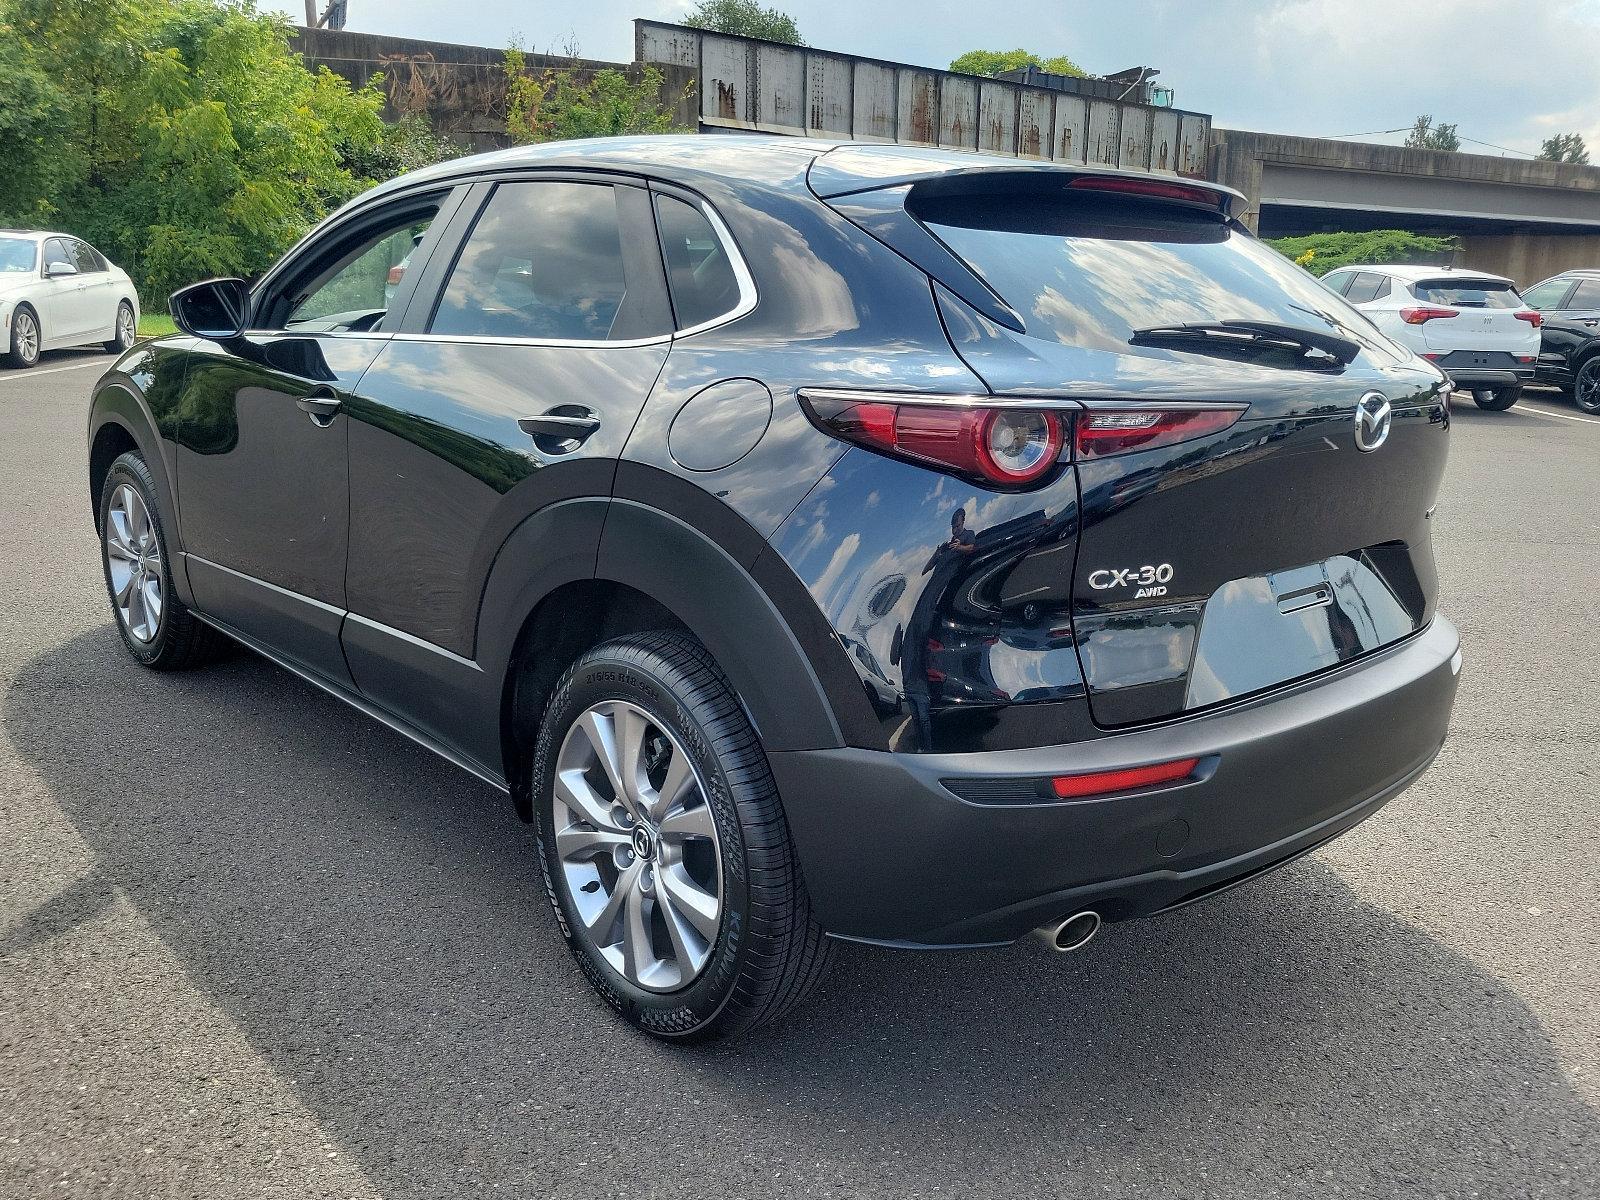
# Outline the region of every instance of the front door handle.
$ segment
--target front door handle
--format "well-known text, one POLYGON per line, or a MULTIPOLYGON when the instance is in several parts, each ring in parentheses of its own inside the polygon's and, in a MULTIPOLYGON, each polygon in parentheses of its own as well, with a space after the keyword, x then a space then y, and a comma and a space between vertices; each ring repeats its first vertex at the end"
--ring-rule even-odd
POLYGON ((322 428, 328 427, 341 407, 342 402, 338 396, 325 389, 320 389, 312 394, 296 400, 297 407, 308 414, 314 424, 322 428))
POLYGON ((518 421, 519 428, 533 438, 535 446, 542 452, 552 455, 566 454, 575 450, 601 427, 601 422, 592 410, 576 405, 561 405, 537 417, 523 418, 518 421))

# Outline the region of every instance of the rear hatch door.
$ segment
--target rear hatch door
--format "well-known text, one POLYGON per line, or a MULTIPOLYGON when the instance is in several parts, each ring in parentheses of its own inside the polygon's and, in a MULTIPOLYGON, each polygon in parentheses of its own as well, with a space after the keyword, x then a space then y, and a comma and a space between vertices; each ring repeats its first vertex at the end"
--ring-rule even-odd
POLYGON ((1430 350, 1448 353, 1459 350, 1486 352, 1497 351, 1524 355, 1537 352, 1539 334, 1531 323, 1515 316, 1526 307, 1511 284, 1505 280, 1452 277, 1417 281, 1410 289, 1421 307, 1455 311, 1454 317, 1433 317, 1422 325, 1423 339, 1430 350))
POLYGON ((1323 671, 1407 637, 1430 619, 1435 583, 1428 522, 1445 461, 1449 415, 1440 373, 1385 338, 1337 296, 1229 220, 1222 205, 1181 187, 1168 197, 1099 183, 1085 195, 1060 181, 1030 176, 910 188, 905 209, 992 292, 998 306, 968 303, 942 266, 935 285, 954 347, 998 395, 1068 399, 1084 406, 1076 441, 1081 533, 1070 586, 1072 625, 1097 725, 1122 727, 1177 717, 1323 671))

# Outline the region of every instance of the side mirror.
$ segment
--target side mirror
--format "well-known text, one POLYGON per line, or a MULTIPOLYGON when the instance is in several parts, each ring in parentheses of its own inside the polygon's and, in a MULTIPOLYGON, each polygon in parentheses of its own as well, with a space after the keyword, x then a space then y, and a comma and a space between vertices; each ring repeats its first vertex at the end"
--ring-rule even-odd
POLYGON ((180 330, 190 335, 220 342, 238 338, 243 332, 248 319, 249 293, 245 281, 237 278, 222 278, 207 281, 186 287, 172 294, 169 300, 169 310, 175 324, 180 330))
POLYGON ((49 263, 46 268, 45 275, 50 279, 74 276, 80 274, 75 266, 66 262, 57 260, 49 263))

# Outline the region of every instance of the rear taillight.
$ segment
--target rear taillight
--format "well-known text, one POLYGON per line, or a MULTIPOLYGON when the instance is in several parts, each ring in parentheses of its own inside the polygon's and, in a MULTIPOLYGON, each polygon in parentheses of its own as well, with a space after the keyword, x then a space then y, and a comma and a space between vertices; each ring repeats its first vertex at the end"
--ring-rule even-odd
POLYGON ((1457 310, 1445 308, 1423 306, 1402 308, 1399 315, 1404 322, 1411 325, 1421 325, 1430 320, 1452 318, 1460 315, 1457 310))
POLYGON ((1541 327, 1543 322, 1542 313, 1534 310, 1528 310, 1524 311, 1519 311, 1514 314, 1516 319, 1527 322, 1535 328, 1541 327))
POLYGON ((402 280, 405 269, 405 265, 402 264, 390 267, 386 277, 386 283, 390 286, 398 285, 402 280))
POLYGON ((993 488, 1022 488, 1038 482, 1052 474, 1067 445, 1069 414, 1048 410, 991 406, 952 400, 876 398, 808 390, 801 395, 814 421, 827 432, 858 445, 954 473, 993 488))
POLYGON ((1078 415, 1075 434, 1076 455, 1080 459, 1096 459, 1137 450, 1151 449, 1186 441, 1227 429, 1241 417, 1244 406, 1223 408, 1167 409, 1094 409, 1078 415))
POLYGON ((1226 430, 1241 418, 1248 406, 1243 404, 1193 407, 1120 405, 1078 411, 986 404, 983 397, 912 397, 897 394, 802 388, 799 397, 814 423, 828 433, 859 446, 962 476, 994 489, 1026 488, 1049 478, 1062 458, 1094 459, 1172 445, 1226 430))

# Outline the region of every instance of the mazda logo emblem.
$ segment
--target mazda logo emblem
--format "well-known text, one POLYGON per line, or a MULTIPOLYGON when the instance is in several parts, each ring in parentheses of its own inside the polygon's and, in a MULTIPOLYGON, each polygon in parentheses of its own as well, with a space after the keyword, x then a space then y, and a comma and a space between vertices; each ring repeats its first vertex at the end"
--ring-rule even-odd
POLYGON ((649 861, 652 857, 654 850, 654 840, 650 831, 644 825, 636 825, 633 829, 631 836, 632 849, 637 858, 649 861))
POLYGON ((1358 449, 1364 452, 1372 452, 1381 447, 1388 437, 1392 423, 1392 407, 1387 398, 1380 393, 1374 392, 1362 396, 1355 406, 1355 441, 1358 449))

